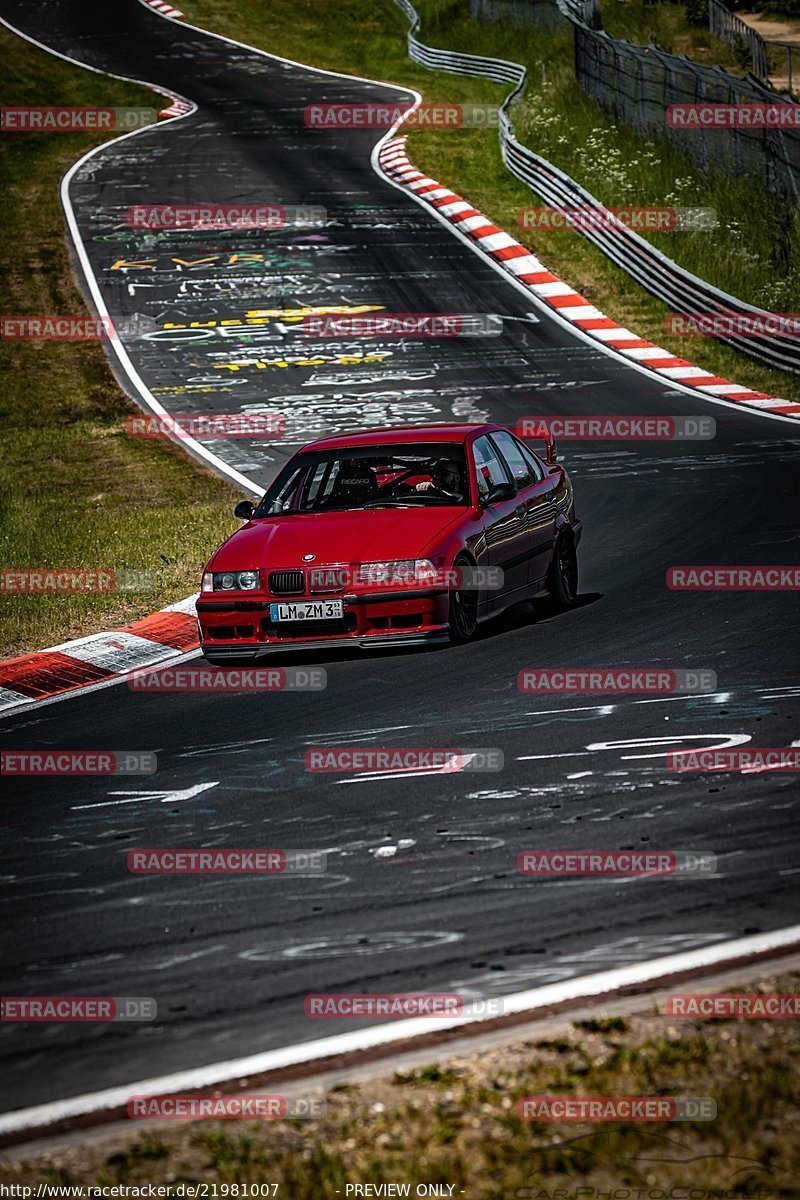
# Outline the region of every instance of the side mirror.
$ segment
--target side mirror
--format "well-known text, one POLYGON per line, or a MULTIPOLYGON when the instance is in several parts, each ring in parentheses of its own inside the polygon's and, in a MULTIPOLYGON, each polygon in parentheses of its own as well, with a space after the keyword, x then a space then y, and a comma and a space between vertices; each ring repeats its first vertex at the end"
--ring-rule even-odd
POLYGON ((238 502, 234 510, 234 516, 243 520, 249 520, 255 511, 255 506, 253 502, 246 500, 238 502))
POLYGON ((558 451, 556 441, 551 437, 546 435, 545 438, 546 453, 545 457, 548 464, 555 464, 558 460, 558 451))
POLYGON ((488 506, 501 501, 506 500, 515 499, 517 494, 514 485, 506 482, 493 485, 488 494, 483 501, 484 506, 488 506))

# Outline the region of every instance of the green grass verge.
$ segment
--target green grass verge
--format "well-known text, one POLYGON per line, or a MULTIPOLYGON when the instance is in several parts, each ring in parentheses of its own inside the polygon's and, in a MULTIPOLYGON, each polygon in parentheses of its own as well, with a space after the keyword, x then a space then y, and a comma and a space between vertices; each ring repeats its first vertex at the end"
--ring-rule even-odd
MULTIPOLYGON (((720 228, 710 232, 647 234, 651 241, 690 271, 745 300, 779 312, 800 312, 800 213, 783 228, 773 200, 754 180, 704 175, 663 140, 642 139, 621 128, 578 89, 574 78, 571 34, 547 35, 534 30, 479 24, 468 17, 464 0, 422 0, 423 40, 433 45, 513 59, 528 64, 530 79, 527 96, 515 109, 514 118, 520 140, 571 174, 607 205, 674 205, 715 208, 720 228)), ((416 131, 409 137, 409 155, 418 167, 461 194, 538 255, 542 261, 614 319, 674 353, 745 386, 800 401, 800 376, 767 368, 714 340, 665 333, 669 307, 652 297, 583 238, 571 231, 524 230, 518 224, 519 210, 542 202, 508 173, 500 157, 496 130, 416 131)), ((242 0, 234 7, 222 7, 213 0, 188 0, 183 8, 192 22, 267 50, 322 67, 414 87, 429 101, 501 103, 506 87, 421 69, 406 58, 406 20, 393 4, 366 5, 360 0, 275 0, 266 7, 258 0, 242 0)), ((618 0, 603 0, 604 18, 622 6, 618 0)))
POLYGON ((601 16, 603 27, 610 36, 639 44, 652 44, 668 54, 685 55, 694 61, 709 66, 719 66, 732 73, 744 76, 750 68, 749 53, 738 50, 710 33, 706 25, 696 26, 688 22, 686 4, 665 2, 654 4, 639 0, 601 0, 601 16))
MULTIPOLYGON (((0 1183, 77 1185, 164 1184, 175 1195, 181 1184, 217 1183, 219 1196, 243 1196, 242 1184, 272 1184, 279 1200, 345 1200, 347 1183, 410 1184, 412 1198, 419 1183, 454 1185, 452 1196, 483 1200, 598 1200, 601 1195, 641 1197, 727 1197, 796 1198, 800 1166, 800 1139, 792 1134, 800 1093, 796 1065, 800 1042, 796 1020, 722 1020, 699 1022, 663 1017, 644 999, 635 1015, 596 1018, 548 1029, 546 1036, 455 1057, 446 1051, 425 1067, 328 1091, 326 1116, 311 1121, 237 1122, 177 1122, 145 1131, 126 1130, 60 1149, 15 1165, 0 1164, 0 1183), (538 1096, 695 1096, 715 1099, 718 1117, 710 1122, 643 1124, 555 1124, 520 1121, 516 1110, 521 1097, 538 1096)), ((767 978, 742 990, 797 993, 800 973, 767 978)), ((246 1087, 249 1094, 281 1089, 246 1087)))
MULTIPOLYGON (((230 508, 239 494, 168 443, 133 439, 124 432, 125 415, 138 411, 120 391, 99 343, 3 342, 0 349, 4 379, 0 403, 3 437, 0 446, 0 566, 8 568, 122 568, 156 573, 152 586, 131 593, 0 595, 0 657, 37 649, 141 617, 196 590, 201 567, 211 549, 236 526, 230 508)), ((105 136, 87 132, 19 133, 5 133, 0 141, 4 223, 0 262, 5 315, 86 315, 87 311, 70 268, 58 184, 69 165, 105 136)), ((2 86, 3 104, 162 107, 164 102, 148 90, 72 66, 36 48, 5 29, 0 29, 0 51, 6 64, 2 86)))
MULTIPOLYGON (((206 553, 234 527, 228 515, 234 492, 169 444, 137 443, 123 433, 124 416, 135 409, 118 391, 99 344, 6 343, 0 347, 6 380, 0 405, 6 433, 0 453, 0 561, 9 567, 121 567, 159 572, 156 586, 145 592, 100 595, 0 597, 3 616, 0 655, 20 652, 136 618, 193 590, 206 553)), ((722 225, 713 233, 650 235, 666 252, 710 282, 776 311, 800 311, 800 222, 782 232, 773 216, 773 202, 751 181, 707 178, 661 143, 644 141, 619 128, 577 90, 572 77, 570 40, 530 31, 478 25, 465 18, 459 0, 433 0, 423 7, 425 37, 435 44, 513 57, 531 66, 530 92, 514 114, 522 140, 571 173, 608 205, 675 203, 716 208, 722 225)), ((494 131, 412 133, 410 155, 420 167, 454 188, 515 235, 608 315, 670 350, 747 386, 800 400, 800 379, 767 369, 715 341, 664 334, 667 307, 654 299, 575 233, 519 229, 518 210, 539 201, 502 166, 494 131)), ((369 6, 359 0, 276 0, 268 6, 254 0, 223 8, 213 0, 187 0, 186 15, 200 24, 303 62, 416 87, 429 100, 500 103, 506 89, 489 83, 424 71, 406 57, 404 19, 391 3, 369 6)), ((86 134, 9 134, 0 142, 7 220, 0 261, 8 314, 82 314, 86 310, 69 268, 57 184, 68 165, 102 137, 86 134)), ((7 52, 3 102, 158 106, 151 92, 72 67, 1 30, 0 47, 7 52)), ((614 0, 603 0, 606 21, 614 20, 614 0)))

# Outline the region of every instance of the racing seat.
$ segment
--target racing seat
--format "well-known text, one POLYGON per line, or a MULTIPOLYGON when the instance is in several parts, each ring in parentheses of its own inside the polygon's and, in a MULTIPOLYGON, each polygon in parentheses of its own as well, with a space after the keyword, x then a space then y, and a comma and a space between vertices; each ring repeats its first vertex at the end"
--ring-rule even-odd
POLYGON ((350 505, 357 506, 377 497, 379 491, 375 469, 365 463, 353 462, 342 464, 332 489, 329 504, 333 506, 350 505))

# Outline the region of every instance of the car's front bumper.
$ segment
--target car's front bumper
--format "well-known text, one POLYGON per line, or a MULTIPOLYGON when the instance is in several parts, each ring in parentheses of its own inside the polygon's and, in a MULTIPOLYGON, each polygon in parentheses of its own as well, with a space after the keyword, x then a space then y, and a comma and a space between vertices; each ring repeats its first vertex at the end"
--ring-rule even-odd
POLYGON ((415 645, 447 638, 448 588, 426 588, 403 591, 350 593, 325 597, 318 595, 223 599, 216 593, 197 599, 197 611, 202 651, 211 659, 232 660, 266 656, 277 651, 334 647, 352 645, 358 647, 415 645), (272 622, 269 605, 279 601, 297 601, 326 598, 343 600, 343 618, 310 622, 272 622))
POLYGON ((236 643, 227 645, 219 642, 203 643, 201 648, 204 656, 211 662, 222 664, 252 661, 256 659, 272 657, 276 654, 307 650, 311 651, 339 649, 350 647, 362 650, 385 648, 397 649, 416 646, 446 643, 448 639, 447 628, 411 635, 400 633, 386 635, 374 635, 364 638, 342 637, 283 640, 279 643, 260 644, 236 643))

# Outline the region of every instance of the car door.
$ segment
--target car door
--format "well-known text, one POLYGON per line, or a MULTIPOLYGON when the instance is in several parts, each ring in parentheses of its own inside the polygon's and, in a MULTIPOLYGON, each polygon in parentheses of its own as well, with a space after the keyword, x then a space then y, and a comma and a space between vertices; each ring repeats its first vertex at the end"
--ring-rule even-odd
POLYGON ((529 536, 529 561, 527 581, 533 585, 545 579, 551 561, 555 535, 555 522, 558 510, 553 499, 560 480, 560 473, 550 474, 529 449, 511 434, 505 431, 496 431, 491 437, 511 474, 517 489, 518 501, 524 508, 526 528, 529 536))
POLYGON ((479 498, 483 511, 483 528, 487 565, 502 570, 503 588, 488 588, 484 598, 489 610, 501 606, 509 593, 519 592, 528 584, 529 572, 530 544, 524 505, 516 497, 485 504, 492 487, 498 484, 513 484, 514 480, 497 447, 488 435, 481 435, 472 445, 472 457, 478 485, 479 498))

